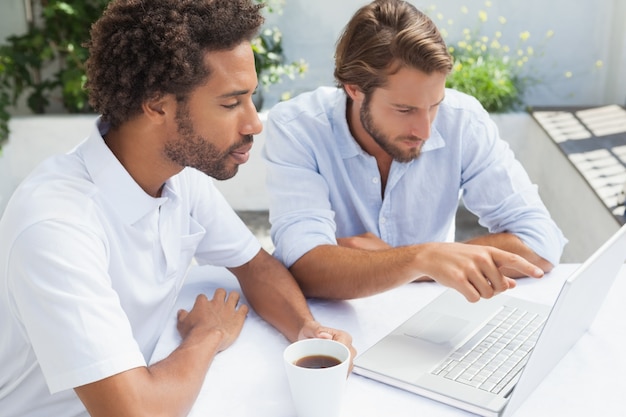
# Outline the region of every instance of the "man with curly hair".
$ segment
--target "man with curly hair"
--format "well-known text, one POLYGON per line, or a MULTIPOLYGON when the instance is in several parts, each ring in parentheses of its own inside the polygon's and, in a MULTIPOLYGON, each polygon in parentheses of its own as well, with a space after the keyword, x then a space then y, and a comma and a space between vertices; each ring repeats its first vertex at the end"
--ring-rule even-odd
POLYGON ((194 256, 198 263, 225 267, 235 275, 250 306, 291 341, 311 337, 334 338, 352 348, 348 333, 323 326, 314 319, 295 280, 283 266, 264 250, 208 178, 227 179, 248 159, 253 137, 263 129, 251 99, 257 83, 250 41, 263 22, 259 6, 248 0, 115 0, 93 26, 87 68, 91 104, 101 115, 88 138, 68 154, 52 157, 37 168, 16 191, 0 222, 0 370, 0 413, 4 416, 182 416, 189 412, 215 354, 229 347, 240 333, 248 310, 237 293, 218 289, 209 297, 199 294, 192 309, 178 311, 178 329, 183 341, 168 357, 154 364, 148 364, 194 256))

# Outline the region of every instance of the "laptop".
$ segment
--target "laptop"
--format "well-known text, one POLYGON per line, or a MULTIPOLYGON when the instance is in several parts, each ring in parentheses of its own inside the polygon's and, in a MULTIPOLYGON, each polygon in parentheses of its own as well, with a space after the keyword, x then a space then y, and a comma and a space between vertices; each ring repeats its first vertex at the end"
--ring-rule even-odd
POLYGON ((626 226, 623 226, 587 260, 566 279, 553 307, 534 303, 503 294, 471 304, 457 291, 448 289, 401 325, 354 359, 354 372, 361 375, 456 407, 483 416, 511 416, 560 360, 588 329, 626 259, 626 226))

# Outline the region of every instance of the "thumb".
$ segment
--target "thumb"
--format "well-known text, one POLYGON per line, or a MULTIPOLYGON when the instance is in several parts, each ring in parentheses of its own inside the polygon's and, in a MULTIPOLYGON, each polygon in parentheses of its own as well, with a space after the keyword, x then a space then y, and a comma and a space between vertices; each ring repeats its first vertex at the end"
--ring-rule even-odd
POLYGON ((333 334, 326 329, 325 328, 321 328, 316 331, 316 336, 317 338, 326 339, 333 339, 333 334))
POLYGON ((183 309, 179 309, 177 313, 177 318, 179 322, 182 321, 184 321, 186 317, 187 317, 189 313, 185 310, 183 309))

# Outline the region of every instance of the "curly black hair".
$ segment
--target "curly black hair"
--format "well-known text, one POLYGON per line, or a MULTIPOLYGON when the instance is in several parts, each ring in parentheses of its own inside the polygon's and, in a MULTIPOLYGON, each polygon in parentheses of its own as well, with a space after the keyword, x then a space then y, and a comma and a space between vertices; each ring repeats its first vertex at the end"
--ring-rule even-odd
POLYGON ((167 94, 173 94, 182 101, 190 91, 205 82, 210 73, 203 60, 206 52, 227 50, 253 38, 264 21, 261 11, 263 5, 247 0, 114 0, 108 5, 100 19, 92 26, 90 40, 85 44, 89 49, 89 57, 87 61, 87 88, 91 105, 112 127, 116 127, 141 113, 141 104, 147 100, 167 94))

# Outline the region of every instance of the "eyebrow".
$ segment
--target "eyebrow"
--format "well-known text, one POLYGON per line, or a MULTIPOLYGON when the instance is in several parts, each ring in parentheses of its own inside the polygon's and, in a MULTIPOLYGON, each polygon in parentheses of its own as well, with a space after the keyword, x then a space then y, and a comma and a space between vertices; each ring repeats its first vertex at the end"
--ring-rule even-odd
MULTIPOLYGON (((248 94, 251 90, 236 90, 225 94, 223 94, 217 97, 220 99, 229 98, 241 96, 248 94)), ((253 91, 260 87, 257 85, 254 89, 253 91)))
MULTIPOLYGON (((395 107, 409 109, 419 109, 416 107, 403 104, 393 104, 395 107)), ((440 105, 445 99, 445 95, 444 94, 443 98, 436 103, 430 106, 432 107, 440 105)))
POLYGON ((249 90, 238 90, 230 92, 229 92, 219 96, 217 97, 220 99, 230 98, 239 96, 247 94, 251 91, 249 90))

